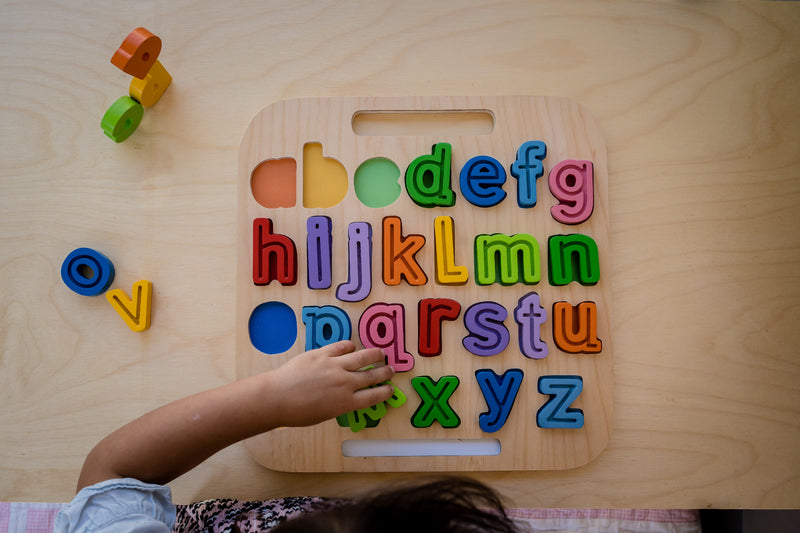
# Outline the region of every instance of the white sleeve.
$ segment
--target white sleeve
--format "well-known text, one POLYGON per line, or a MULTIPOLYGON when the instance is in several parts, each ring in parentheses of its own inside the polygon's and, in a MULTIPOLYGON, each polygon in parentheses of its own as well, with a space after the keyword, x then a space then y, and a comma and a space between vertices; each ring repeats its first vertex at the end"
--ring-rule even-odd
POLYGON ((55 526, 55 533, 103 533, 107 532, 124 533, 169 533, 175 520, 176 507, 171 500, 171 491, 167 486, 148 484, 131 478, 107 480, 83 489, 74 498, 57 516, 55 526))

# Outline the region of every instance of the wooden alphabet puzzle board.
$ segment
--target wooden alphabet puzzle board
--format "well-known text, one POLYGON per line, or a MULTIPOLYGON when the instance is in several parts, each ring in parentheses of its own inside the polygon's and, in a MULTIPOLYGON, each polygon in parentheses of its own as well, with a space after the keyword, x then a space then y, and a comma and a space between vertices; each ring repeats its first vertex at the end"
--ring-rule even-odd
POLYGON ((249 450, 265 467, 286 471, 413 471, 548 470, 578 467, 597 457, 608 441, 613 413, 610 264, 606 147, 599 128, 585 110, 568 99, 549 97, 308 98, 280 102, 263 109, 249 125, 240 147, 237 240, 237 373, 240 378, 276 368, 304 350, 349 337, 359 346, 381 346, 397 371, 392 381, 399 392, 386 404, 308 428, 282 428, 247 441, 249 450), (393 118, 406 113, 435 113, 443 117, 456 113, 483 113, 492 119, 491 132, 477 134, 357 135, 352 127, 357 117, 393 118))

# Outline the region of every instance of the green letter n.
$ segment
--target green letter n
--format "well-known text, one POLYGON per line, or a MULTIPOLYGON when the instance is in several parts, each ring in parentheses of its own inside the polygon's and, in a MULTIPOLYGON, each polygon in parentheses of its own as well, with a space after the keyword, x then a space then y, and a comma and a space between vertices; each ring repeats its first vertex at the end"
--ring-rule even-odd
POLYGON ((553 235, 548 240, 549 255, 548 269, 551 286, 563 286, 575 281, 585 286, 595 285, 599 280, 599 258, 597 245, 592 238, 582 234, 572 234, 568 235, 553 235))

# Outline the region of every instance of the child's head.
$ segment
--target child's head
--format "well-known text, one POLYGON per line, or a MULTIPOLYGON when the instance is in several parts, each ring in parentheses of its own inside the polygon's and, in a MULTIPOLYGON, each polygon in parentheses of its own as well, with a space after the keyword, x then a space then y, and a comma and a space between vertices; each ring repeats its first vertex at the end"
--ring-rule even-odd
POLYGON ((501 500, 496 492, 480 482, 467 478, 447 478, 421 484, 403 485, 326 510, 304 515, 284 523, 271 531, 275 533, 329 533, 370 533, 374 532, 389 533, 399 532, 408 533, 463 533, 489 532, 508 533, 519 531, 514 523, 505 513, 501 500))

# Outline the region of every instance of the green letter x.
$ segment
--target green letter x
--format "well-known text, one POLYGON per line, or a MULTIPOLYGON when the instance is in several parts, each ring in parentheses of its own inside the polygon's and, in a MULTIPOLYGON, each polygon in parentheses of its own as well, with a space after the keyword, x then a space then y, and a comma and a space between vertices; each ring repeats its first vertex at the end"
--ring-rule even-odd
POLYGON ((447 402, 459 384, 459 378, 453 375, 444 376, 437 381, 428 376, 417 376, 411 379, 411 384, 421 398, 422 402, 413 415, 411 421, 412 426, 419 428, 428 428, 437 420, 444 428, 453 428, 460 425, 460 418, 447 402))

